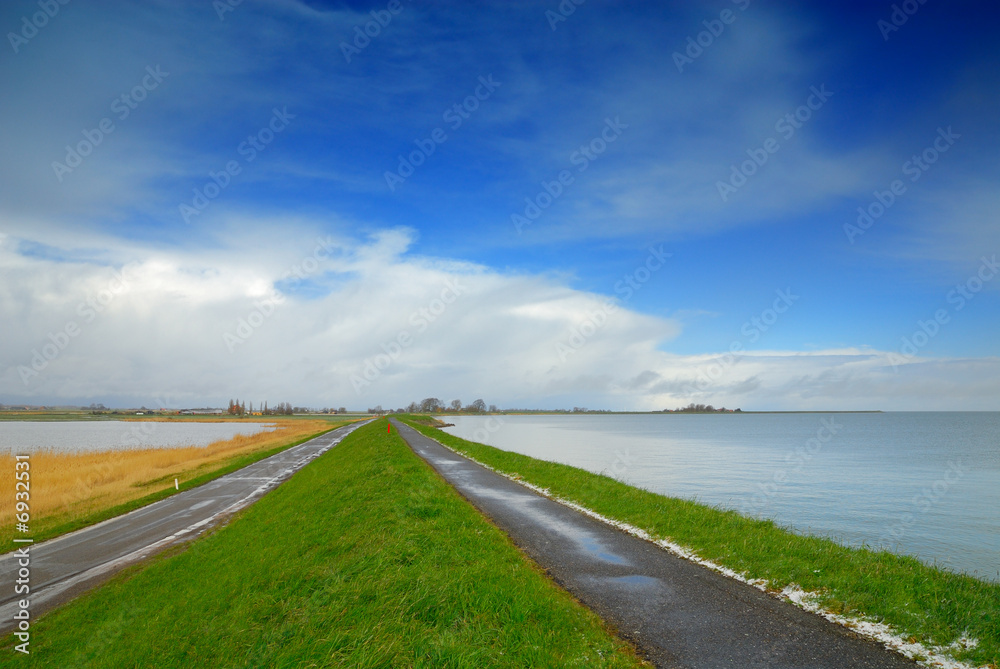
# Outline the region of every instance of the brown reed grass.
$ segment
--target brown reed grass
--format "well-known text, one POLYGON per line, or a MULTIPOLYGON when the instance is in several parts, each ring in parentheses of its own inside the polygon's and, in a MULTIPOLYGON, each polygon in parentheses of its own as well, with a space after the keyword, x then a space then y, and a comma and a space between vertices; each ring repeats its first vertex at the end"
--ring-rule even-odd
MULTIPOLYGON (((30 533, 18 536, 34 536, 52 529, 175 486, 175 478, 182 483, 222 468, 237 459, 259 451, 266 451, 290 444, 336 425, 326 420, 272 419, 266 423, 278 425, 276 430, 214 442, 205 447, 153 448, 81 453, 63 453, 43 450, 32 452, 30 459, 30 533)), ((0 540, 9 547, 15 534, 14 456, 0 454, 0 472, 9 472, 3 478, 9 482, 0 496, 0 540)))

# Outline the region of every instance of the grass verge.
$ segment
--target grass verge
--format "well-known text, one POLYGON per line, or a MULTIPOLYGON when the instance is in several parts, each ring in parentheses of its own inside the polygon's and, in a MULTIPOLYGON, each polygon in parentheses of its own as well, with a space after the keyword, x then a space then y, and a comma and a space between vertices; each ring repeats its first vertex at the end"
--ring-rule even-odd
POLYGON ((930 567, 911 557, 862 549, 848 548, 827 539, 796 534, 769 521, 746 518, 734 511, 722 510, 632 487, 609 477, 467 441, 432 427, 436 422, 433 418, 407 416, 404 420, 420 432, 492 468, 548 490, 555 497, 566 499, 610 518, 641 528, 657 539, 667 539, 690 549, 699 556, 752 578, 766 580, 770 589, 779 591, 793 584, 807 591, 819 593, 818 605, 836 614, 870 619, 888 624, 905 637, 929 647, 947 648, 952 657, 979 666, 1000 667, 1000 585, 930 567), (976 639, 976 647, 968 648, 962 639, 976 639))
MULTIPOLYGON (((217 442, 205 447, 130 450, 102 453, 64 454, 42 452, 31 455, 31 537, 36 543, 53 538, 128 512, 182 491, 202 484, 316 437, 351 421, 289 421, 273 420, 280 425, 278 430, 217 442)), ((0 552, 8 552, 15 549, 14 499, 12 495, 0 498, 0 552)), ((7 454, 0 456, 0 471, 14 472, 14 458, 7 454)))
MULTIPOLYGON (((644 667, 627 644, 610 634, 598 617, 548 580, 511 542, 453 490, 394 433, 387 436, 385 419, 362 427, 225 526, 180 552, 123 573, 101 588, 39 619, 31 627, 31 654, 17 660, 31 667, 144 667, 149 666, 262 667, 644 667)), ((7 637, 0 654, 11 657, 15 637, 7 637)))

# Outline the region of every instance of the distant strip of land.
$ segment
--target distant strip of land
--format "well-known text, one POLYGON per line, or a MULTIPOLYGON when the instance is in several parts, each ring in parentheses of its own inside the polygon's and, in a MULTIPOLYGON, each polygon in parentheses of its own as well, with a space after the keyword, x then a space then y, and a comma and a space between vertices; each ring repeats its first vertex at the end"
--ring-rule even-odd
MULTIPOLYGON (((710 415, 729 414, 742 415, 765 414, 872 414, 885 413, 881 410, 784 410, 762 411, 727 410, 699 411, 672 410, 656 411, 620 411, 588 410, 582 411, 560 410, 543 410, 518 409, 514 410, 505 410, 482 415, 587 415, 591 414, 608 415, 678 415, 701 414, 710 415)), ((451 412, 433 412, 437 415, 452 415, 451 412)), ((454 415, 465 415, 460 413, 454 415)))

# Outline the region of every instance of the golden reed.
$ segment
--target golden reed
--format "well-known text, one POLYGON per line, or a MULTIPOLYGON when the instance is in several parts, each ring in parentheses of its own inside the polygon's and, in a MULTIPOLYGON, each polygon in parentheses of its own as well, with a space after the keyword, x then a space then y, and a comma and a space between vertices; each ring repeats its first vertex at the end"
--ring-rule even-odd
MULTIPOLYGON (((215 442, 203 447, 127 449, 104 452, 64 453, 43 450, 31 452, 30 460, 30 525, 32 535, 174 486, 175 478, 181 483, 219 468, 238 457, 287 445, 335 425, 325 420, 283 420, 267 418, 266 423, 278 425, 277 430, 215 442)), ((3 477, 8 483, 0 497, 0 542, 13 547, 15 508, 14 482, 15 458, 0 454, 0 472, 10 473, 3 477)), ((139 422, 169 421, 171 419, 153 419, 139 422)))

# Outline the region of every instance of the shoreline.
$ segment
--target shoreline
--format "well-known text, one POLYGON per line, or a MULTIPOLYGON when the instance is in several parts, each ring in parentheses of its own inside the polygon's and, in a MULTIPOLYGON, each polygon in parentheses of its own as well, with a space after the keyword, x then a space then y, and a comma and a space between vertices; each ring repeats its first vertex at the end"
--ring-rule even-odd
MULTIPOLYGON (((200 485, 315 438, 352 421, 325 421, 325 425, 302 424, 303 428, 287 432, 279 429, 212 443, 207 446, 172 448, 149 448, 132 450, 90 451, 77 454, 65 454, 40 451, 31 455, 36 464, 40 459, 67 465, 69 471, 61 472, 66 481, 55 481, 46 493, 57 504, 33 508, 30 537, 36 542, 53 539, 125 514, 200 485), (180 461, 165 468, 138 469, 149 458, 159 465, 158 458, 175 459, 194 452, 201 462, 180 461), (119 485, 125 473, 132 475, 137 471, 145 475, 139 485, 119 485), (101 488, 106 483, 117 488, 101 488)), ((9 541, 16 533, 11 513, 9 524, 0 524, 0 537, 8 538, 7 547, 0 554, 13 552, 17 547, 9 541)), ((13 460, 13 454, 2 453, 0 459, 13 460)))
POLYGON ((465 440, 429 426, 423 416, 408 416, 405 422, 451 450, 548 497, 601 519, 669 550, 778 596, 891 646, 915 660, 932 658, 937 662, 924 665, 962 669, 1000 665, 1000 621, 989 617, 1000 599, 1000 584, 935 568, 910 557, 844 546, 823 538, 792 533, 768 521, 757 520, 690 501, 658 495, 582 469, 541 460, 465 440))

